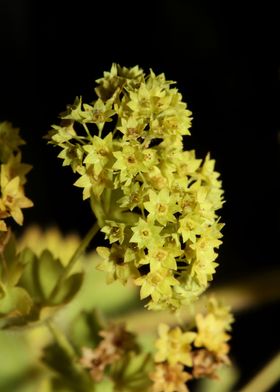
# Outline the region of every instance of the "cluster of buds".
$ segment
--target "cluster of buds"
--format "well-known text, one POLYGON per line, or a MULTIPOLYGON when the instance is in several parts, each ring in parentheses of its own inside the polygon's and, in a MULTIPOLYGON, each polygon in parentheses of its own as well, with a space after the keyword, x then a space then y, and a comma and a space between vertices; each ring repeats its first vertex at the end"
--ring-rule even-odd
POLYGON ((107 272, 108 282, 119 280, 124 283, 130 278, 140 288, 140 297, 149 299, 146 306, 150 309, 177 309, 184 303, 188 303, 197 298, 207 287, 216 269, 216 249, 220 244, 222 226, 216 212, 223 204, 221 184, 218 173, 214 169, 214 162, 208 154, 204 161, 196 158, 194 151, 183 151, 183 136, 190 134, 191 114, 173 82, 166 80, 164 73, 156 76, 151 69, 147 76, 137 65, 130 69, 114 64, 109 72, 105 72, 103 78, 97 80, 97 99, 88 105, 79 98, 61 114, 61 123, 53 127, 49 134, 50 142, 62 148, 58 156, 63 159, 63 165, 70 165, 79 176, 74 185, 83 188, 83 199, 89 198, 101 229, 110 243, 110 247, 100 247, 96 250, 103 259, 98 268, 107 272))

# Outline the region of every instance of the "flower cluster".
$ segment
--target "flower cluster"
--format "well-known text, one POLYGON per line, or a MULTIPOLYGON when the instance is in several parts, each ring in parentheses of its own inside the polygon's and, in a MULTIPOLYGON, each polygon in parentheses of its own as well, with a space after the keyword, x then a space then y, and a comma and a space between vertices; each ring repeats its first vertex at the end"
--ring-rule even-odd
POLYGON ((135 340, 135 336, 126 330, 124 324, 111 324, 110 328, 103 330, 101 330, 99 334, 102 338, 102 339, 98 346, 94 349, 86 347, 82 347, 82 355, 80 362, 83 367, 89 370, 91 378, 96 381, 101 381, 104 377, 104 372, 107 367, 114 364, 122 359, 123 356, 128 352, 137 350, 137 346, 135 340))
POLYGON ((23 218, 22 209, 33 206, 33 202, 24 195, 24 185, 26 181, 26 174, 30 171, 31 166, 21 162, 21 154, 19 148, 24 142, 19 135, 19 130, 15 128, 8 122, 2 122, 0 125, 0 232, 7 231, 7 226, 4 219, 11 217, 21 226, 23 222, 23 218))
POLYGON ((105 72, 103 77, 97 80, 98 85, 95 89, 98 99, 89 104, 79 98, 61 114, 61 125, 54 125, 49 134, 50 143, 59 146, 61 150, 58 156, 63 159, 63 165, 69 165, 79 176, 74 185, 83 188, 83 199, 89 199, 101 229, 110 243, 110 247, 98 247, 97 251, 103 259, 99 268, 108 272, 108 281, 119 280, 125 284, 129 277, 139 286, 141 299, 148 298, 148 309, 177 309, 183 303, 192 301, 206 289, 216 269, 216 249, 221 243, 221 224, 216 212, 222 205, 222 191, 218 173, 214 169, 214 162, 208 154, 204 161, 196 158, 194 151, 183 151, 183 136, 190 134, 191 114, 173 82, 166 80, 164 73, 157 76, 151 69, 147 76, 137 65, 130 69, 114 64, 109 72, 105 72))
POLYGON ((89 375, 92 382, 99 386, 100 390, 117 391, 128 391, 133 392, 148 391, 151 384, 149 375, 152 365, 152 359, 150 354, 142 351, 136 340, 136 336, 132 333, 128 331, 123 323, 111 323, 108 326, 99 330, 98 334, 102 338, 95 348, 82 347, 82 355, 79 361, 81 365, 89 375), (104 382, 108 384, 106 388, 104 382))
POLYGON ((228 307, 223 306, 217 302, 214 298, 210 298, 208 305, 208 309, 206 314, 198 313, 195 319, 195 327, 193 331, 183 332, 181 328, 177 327, 170 329, 169 325, 161 324, 159 327, 159 337, 155 345, 157 349, 155 356, 156 367, 150 376, 153 383, 153 392, 188 392, 186 382, 194 378, 199 378, 203 377, 216 378, 216 371, 224 364, 229 364, 229 360, 227 355, 229 351, 229 346, 227 342, 231 338, 227 331, 230 331, 233 318, 228 307))

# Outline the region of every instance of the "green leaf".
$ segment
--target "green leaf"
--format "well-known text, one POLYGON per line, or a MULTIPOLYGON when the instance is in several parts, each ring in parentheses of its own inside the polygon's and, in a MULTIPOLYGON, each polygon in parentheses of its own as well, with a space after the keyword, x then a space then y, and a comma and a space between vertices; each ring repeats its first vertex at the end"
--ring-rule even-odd
POLYGON ((0 253, 0 280, 7 285, 13 286, 16 285, 21 275, 24 266, 20 263, 16 254, 16 244, 14 236, 10 235, 7 242, 4 246, 3 252, 0 253))
POLYGON ((96 384, 94 390, 94 392, 113 392, 115 391, 113 382, 111 380, 107 379, 108 380, 105 380, 96 384))
POLYGON ((25 248, 20 255, 20 259, 25 266, 25 268, 19 282, 19 285, 27 290, 36 303, 41 301, 42 297, 42 294, 38 277, 38 259, 31 249, 25 248))
POLYGON ((14 317, 16 318, 20 316, 24 316, 28 314, 33 304, 33 302, 30 296, 27 291, 20 287, 8 287, 6 290, 5 296, 0 299, 0 317, 12 318, 14 317))
POLYGON ((95 347, 101 339, 99 335, 99 331, 104 328, 105 323, 100 313, 94 309, 95 310, 89 311, 83 311, 77 315, 77 316, 74 320, 71 325, 70 333, 71 339, 77 347, 95 347))
MULTIPOLYGON (((51 252, 47 250, 43 251, 39 258, 30 249, 26 248, 21 253, 19 257, 20 265, 24 267, 24 270, 19 280, 18 284, 33 300, 33 305, 29 310, 29 314, 25 314, 25 318, 18 317, 13 324, 22 325, 51 317, 65 304, 69 302, 76 294, 82 285, 83 277, 83 273, 78 273, 71 275, 62 282, 61 286, 54 299, 50 299, 53 289, 63 273, 64 269, 59 259, 55 259, 51 252)), ((0 289, 0 296, 1 294, 1 287, 0 289)))
POLYGON ((63 267, 59 260, 54 258, 50 251, 44 250, 41 255, 38 261, 38 278, 42 295, 45 300, 48 299, 53 289, 63 270, 63 267))
MULTIPOLYGON (((74 356, 65 349, 62 345, 57 344, 53 344, 48 346, 44 349, 42 360, 47 366, 55 371, 57 375, 55 383, 61 388, 62 385, 67 388, 69 388, 69 391, 89 392, 91 390, 90 387, 91 382, 86 371, 82 369, 78 362, 78 357, 74 356)), ((61 390, 59 389, 53 389, 56 390, 61 390)))
POLYGON ((63 304, 69 302, 77 293, 81 287, 81 286, 83 282, 83 273, 76 273, 74 274, 73 274, 63 282, 60 289, 52 302, 52 304, 63 304))
POLYGON ((138 392, 147 391, 151 383, 148 375, 152 368, 153 362, 152 358, 149 354, 145 353, 137 355, 135 353, 131 352, 122 360, 117 363, 112 369, 112 377, 114 381, 117 391, 124 392, 138 392))

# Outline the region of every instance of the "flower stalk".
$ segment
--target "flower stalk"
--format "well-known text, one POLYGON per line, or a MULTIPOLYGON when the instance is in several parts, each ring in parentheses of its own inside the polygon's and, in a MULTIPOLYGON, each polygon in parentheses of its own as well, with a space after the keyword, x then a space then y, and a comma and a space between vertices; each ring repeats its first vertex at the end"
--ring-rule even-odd
POLYGON ((61 286, 61 285, 68 276, 70 272, 74 266, 86 249, 94 237, 98 232, 100 228, 98 222, 96 222, 88 232, 78 247, 69 261, 69 262, 67 266, 61 275, 50 296, 50 299, 54 299, 59 290, 61 286))

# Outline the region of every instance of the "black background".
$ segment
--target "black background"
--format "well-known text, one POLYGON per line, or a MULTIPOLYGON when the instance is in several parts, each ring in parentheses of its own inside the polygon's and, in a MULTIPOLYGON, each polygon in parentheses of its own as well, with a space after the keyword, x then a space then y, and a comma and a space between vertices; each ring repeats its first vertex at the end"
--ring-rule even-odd
MULTIPOLYGON (((56 223, 64 232, 76 230, 84 235, 93 220, 88 204, 82 201, 81 190, 70 185, 76 180, 68 168, 63 168, 56 156, 57 152, 41 138, 57 120, 57 115, 79 94, 91 101, 94 97, 94 81, 115 62, 128 66, 139 65, 147 71, 150 67, 157 73, 164 72, 167 78, 178 82, 178 87, 193 113, 192 136, 186 139, 186 148, 195 148, 199 157, 203 157, 209 150, 216 161, 216 167, 222 176, 226 201, 222 213, 224 223, 224 241, 219 258, 221 264, 216 275, 219 280, 250 276, 254 273, 265 271, 278 263, 278 201, 277 182, 279 111, 277 96, 279 65, 279 41, 277 13, 269 3, 245 7, 235 2, 183 0, 129 2, 79 1, 72 5, 69 1, 0 0, 0 120, 8 120, 20 127, 27 144, 24 150, 24 159, 35 167, 29 176, 28 195, 35 203, 34 208, 25 212, 25 224, 36 222, 44 226, 56 223)), ((274 317, 276 306, 266 307, 260 311, 238 316, 233 339, 233 355, 241 367, 243 380, 247 380, 273 353, 279 345, 278 333, 280 326, 274 317)))

